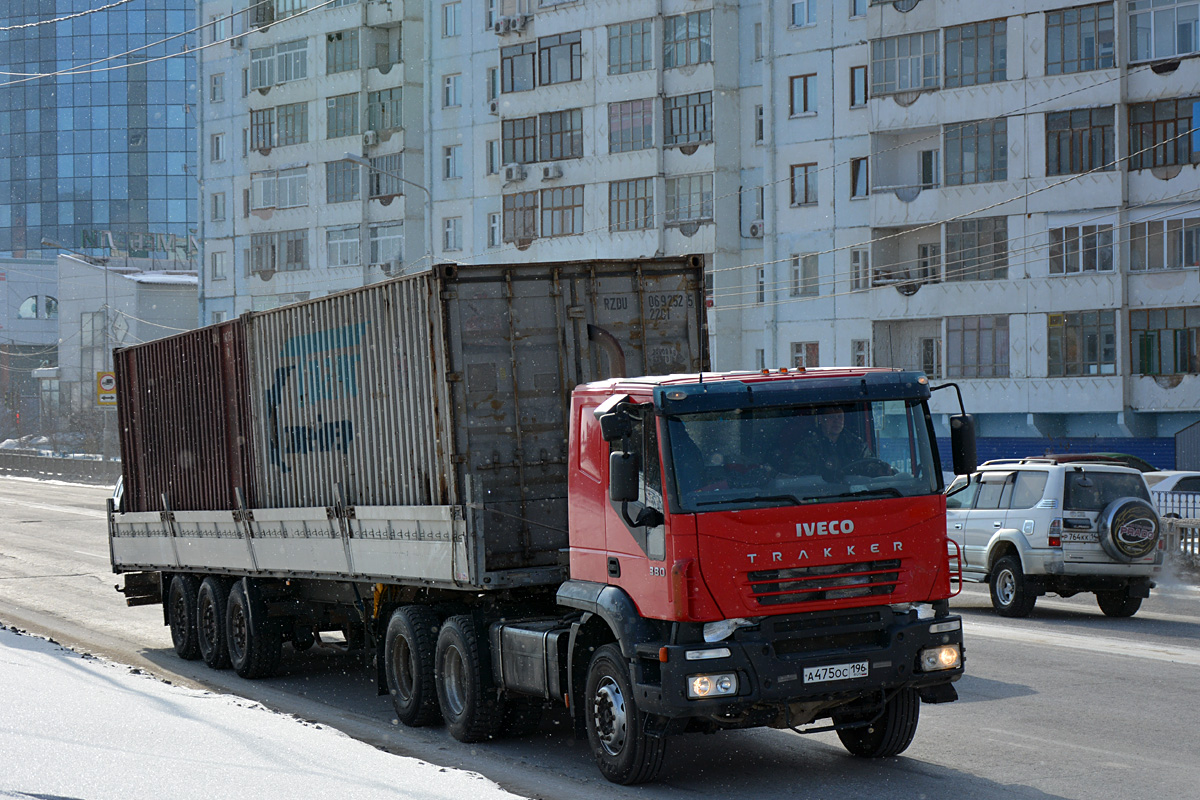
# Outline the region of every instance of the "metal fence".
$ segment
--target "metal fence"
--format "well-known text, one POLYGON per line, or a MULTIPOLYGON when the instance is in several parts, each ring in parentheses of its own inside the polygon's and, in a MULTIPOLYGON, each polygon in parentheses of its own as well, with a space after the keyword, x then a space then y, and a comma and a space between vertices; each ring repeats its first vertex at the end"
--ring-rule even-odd
POLYGON ((97 459, 60 457, 0 450, 0 475, 27 477, 82 483, 106 485, 113 485, 121 475, 121 464, 117 461, 104 461, 97 459))
POLYGON ((1164 532, 1168 563, 1176 563, 1194 569, 1200 569, 1200 519, 1165 519, 1164 532))

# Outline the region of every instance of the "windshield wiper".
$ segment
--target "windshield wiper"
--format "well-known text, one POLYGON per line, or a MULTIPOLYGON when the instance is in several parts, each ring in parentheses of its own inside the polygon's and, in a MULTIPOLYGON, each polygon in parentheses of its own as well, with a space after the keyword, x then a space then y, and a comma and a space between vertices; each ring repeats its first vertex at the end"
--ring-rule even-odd
POLYGON ((784 501, 798 506, 802 501, 793 495, 785 494, 779 494, 777 495, 754 495, 743 497, 701 501, 695 504, 697 507, 704 506, 732 504, 752 502, 773 502, 784 501))
POLYGON ((849 498, 864 497, 872 495, 899 497, 905 496, 896 487, 876 487, 874 488, 866 489, 823 496, 821 499, 825 501, 842 498, 849 498))

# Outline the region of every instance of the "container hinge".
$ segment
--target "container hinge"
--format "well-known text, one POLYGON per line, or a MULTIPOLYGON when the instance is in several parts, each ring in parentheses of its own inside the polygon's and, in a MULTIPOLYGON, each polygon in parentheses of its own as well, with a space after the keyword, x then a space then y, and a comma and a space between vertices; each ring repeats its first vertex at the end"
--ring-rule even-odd
POLYGON ((170 511, 160 511, 160 518, 162 522, 167 523, 171 523, 175 522, 175 516, 174 512, 170 511))
POLYGON ((457 300, 457 292, 454 290, 443 290, 440 294, 440 298, 443 300, 457 300))
POLYGON ((575 306, 571 306, 567 308, 567 314, 568 318, 581 319, 586 317, 586 307, 577 305, 575 306))
POLYGON ((453 372, 447 374, 446 378, 447 382, 452 383, 462 382, 463 378, 463 374, 460 372, 453 372))
POLYGON ((465 455, 455 455, 451 457, 452 463, 459 464, 464 464, 468 462, 468 457, 465 455))
POLYGON ((337 518, 338 516, 336 509, 332 506, 328 506, 324 509, 326 510, 327 519, 332 520, 337 518))
POLYGON ((344 515, 345 519, 352 520, 356 519, 356 511, 355 507, 345 507, 344 510, 344 515))

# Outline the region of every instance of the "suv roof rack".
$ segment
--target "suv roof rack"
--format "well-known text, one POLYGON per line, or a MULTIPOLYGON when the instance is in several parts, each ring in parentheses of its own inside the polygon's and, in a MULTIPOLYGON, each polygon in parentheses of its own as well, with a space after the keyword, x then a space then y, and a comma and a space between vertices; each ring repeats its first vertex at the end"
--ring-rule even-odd
POLYGON ((980 466, 990 466, 1036 464, 1058 465, 1072 463, 1090 463, 1126 467, 1130 466, 1116 458, 1065 454, 1061 455, 1051 455, 1017 458, 995 459, 983 462, 980 466))

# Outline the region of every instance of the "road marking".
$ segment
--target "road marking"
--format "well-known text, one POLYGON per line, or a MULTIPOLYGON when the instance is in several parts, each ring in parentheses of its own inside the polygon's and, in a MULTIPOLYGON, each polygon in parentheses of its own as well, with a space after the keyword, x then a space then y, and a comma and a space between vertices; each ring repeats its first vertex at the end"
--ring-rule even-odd
POLYGON ((108 561, 110 556, 106 555, 102 555, 84 551, 74 550, 75 553, 85 556, 101 560, 108 561))
POLYGON ((1144 660, 1148 659, 1195 666, 1200 666, 1200 648, 1171 646, 1158 643, 1133 643, 1110 637, 1085 636, 1067 633, 1037 631, 991 623, 968 620, 964 620, 965 632, 968 636, 975 635, 991 638, 1019 641, 1048 647, 1067 648, 1113 655, 1121 655, 1144 660))
POLYGON ((4 498, 0 498, 0 504, 22 508, 35 509, 53 512, 74 514, 91 518, 106 519, 106 512, 76 507, 35 503, 4 498))

